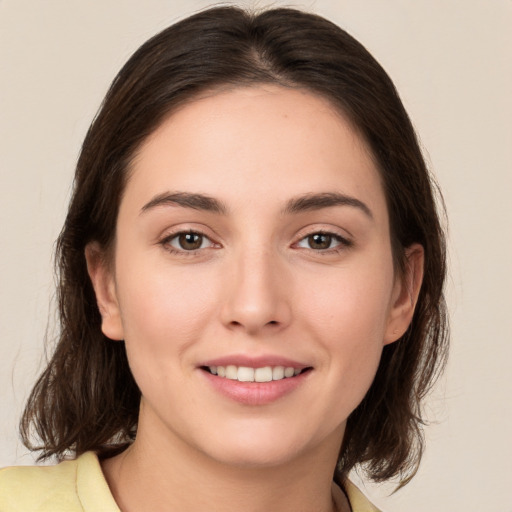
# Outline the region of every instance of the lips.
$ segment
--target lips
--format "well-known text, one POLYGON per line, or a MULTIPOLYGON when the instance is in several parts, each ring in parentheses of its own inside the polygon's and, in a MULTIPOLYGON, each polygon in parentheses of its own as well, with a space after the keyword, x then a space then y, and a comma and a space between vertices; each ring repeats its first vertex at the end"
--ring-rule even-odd
POLYGON ((232 400, 248 405, 263 405, 271 403, 292 392, 307 379, 313 368, 302 363, 285 358, 275 357, 266 357, 252 358, 244 356, 231 356, 206 362, 199 367, 203 374, 216 391, 232 400))

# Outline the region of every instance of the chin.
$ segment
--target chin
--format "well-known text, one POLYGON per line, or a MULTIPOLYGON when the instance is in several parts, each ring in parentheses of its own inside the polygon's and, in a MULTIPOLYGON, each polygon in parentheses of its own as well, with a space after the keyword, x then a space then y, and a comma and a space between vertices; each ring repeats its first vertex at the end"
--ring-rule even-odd
POLYGON ((235 432, 225 433, 218 432, 215 441, 210 438, 205 450, 211 457, 219 462, 235 467, 251 469, 276 467, 286 465, 294 462, 300 458, 307 457, 309 453, 317 453, 321 445, 327 442, 329 446, 334 440, 336 453, 341 443, 341 435, 337 431, 335 436, 321 436, 313 435, 309 432, 303 432, 293 431, 288 423, 286 430, 277 426, 266 425, 265 428, 239 429, 235 432), (225 441, 229 440, 229 444, 225 441))
MULTIPOLYGON (((230 446, 228 451, 219 450, 219 452, 211 453, 212 458, 225 465, 245 469, 259 469, 283 466, 292 462, 300 455, 301 449, 297 447, 280 446, 271 445, 268 443, 254 443, 250 446, 230 446)), ((210 446, 210 453, 212 451, 210 446)))

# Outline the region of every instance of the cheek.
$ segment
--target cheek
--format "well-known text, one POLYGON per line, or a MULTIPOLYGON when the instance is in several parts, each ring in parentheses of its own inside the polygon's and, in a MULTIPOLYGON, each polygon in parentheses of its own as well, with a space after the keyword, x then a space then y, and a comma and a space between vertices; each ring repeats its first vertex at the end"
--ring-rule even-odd
POLYGON ((157 368, 166 374, 169 367, 174 367, 184 361, 178 355, 186 351, 187 347, 195 342, 211 320, 216 302, 214 296, 215 283, 205 281, 204 276, 167 268, 157 265, 141 266, 136 263, 124 268, 121 264, 118 269, 119 282, 123 283, 122 288, 118 289, 119 301, 128 357, 135 376, 154 373, 157 368))
POLYGON ((349 272, 342 272, 323 282, 323 286, 310 286, 308 294, 301 294, 301 306, 302 328, 317 340, 317 345, 322 361, 328 361, 329 386, 332 391, 333 406, 345 417, 360 403, 371 384, 376 373, 382 352, 392 287, 392 270, 370 273, 365 269, 351 268, 349 272))
POLYGON ((119 294, 123 324, 130 331, 134 329, 158 336, 166 334, 173 337, 188 336, 189 331, 195 327, 199 328, 212 304, 211 295, 215 284, 208 280, 208 273, 202 272, 195 272, 175 266, 159 263, 149 258, 149 262, 132 262, 124 268, 120 265, 118 270, 119 282, 123 282, 123 288, 118 290, 119 294))
POLYGON ((339 337, 345 340, 376 342, 382 343, 390 307, 392 288, 392 270, 386 271, 381 269, 377 272, 368 272, 368 268, 348 268, 320 279, 312 279, 304 288, 305 292, 297 293, 295 297, 302 297, 301 315, 310 319, 324 334, 327 339, 339 337))

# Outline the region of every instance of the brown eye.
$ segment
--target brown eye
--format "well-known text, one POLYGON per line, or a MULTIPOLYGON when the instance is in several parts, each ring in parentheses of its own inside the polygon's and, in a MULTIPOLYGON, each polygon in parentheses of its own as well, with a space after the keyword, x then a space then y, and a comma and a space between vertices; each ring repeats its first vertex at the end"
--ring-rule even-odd
POLYGON ((328 252, 329 251, 340 251, 353 245, 351 241, 333 233, 325 232, 316 232, 309 235, 300 240, 297 244, 298 247, 321 252, 322 251, 328 252))
POLYGON ((198 232, 189 231, 187 232, 179 232, 164 239, 161 243, 172 251, 179 252, 189 252, 213 246, 214 245, 208 237, 198 232))
POLYGON ((316 233, 307 237, 308 244, 311 249, 322 250, 328 249, 331 247, 332 239, 333 239, 332 235, 320 233, 316 233))
POLYGON ((194 250, 201 248, 203 241, 203 236, 197 233, 189 232, 191 233, 182 233, 177 236, 178 242, 180 248, 187 251, 194 250))

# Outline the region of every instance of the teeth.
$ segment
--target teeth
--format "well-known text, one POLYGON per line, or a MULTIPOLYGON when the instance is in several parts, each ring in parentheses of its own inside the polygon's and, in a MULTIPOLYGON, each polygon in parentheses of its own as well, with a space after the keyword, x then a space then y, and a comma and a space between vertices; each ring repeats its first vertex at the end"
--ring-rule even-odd
POLYGON ((238 380, 242 382, 253 382, 255 379, 255 371, 253 368, 243 367, 239 367, 237 372, 238 380))
POLYGON ((272 371, 272 379, 275 380, 280 380, 284 378, 284 367, 280 366, 276 366, 278 367, 274 367, 272 371))
POLYGON ((226 368, 225 373, 225 377, 232 380, 237 380, 238 378, 237 371, 237 367, 233 365, 228 365, 226 368))
POLYGON ((295 372, 294 368, 290 367, 286 367, 284 370, 284 376, 287 378, 293 377, 295 372))
POLYGON ((269 382, 273 380, 273 375, 272 368, 270 367, 262 367, 264 368, 259 368, 255 369, 254 374, 254 381, 257 382, 269 382))
POLYGON ((225 378, 242 382, 267 382, 281 380, 284 378, 290 378, 301 373, 301 369, 290 367, 277 366, 273 367, 269 366, 258 368, 254 368, 239 366, 229 365, 227 366, 209 366, 209 371, 213 374, 225 378))

